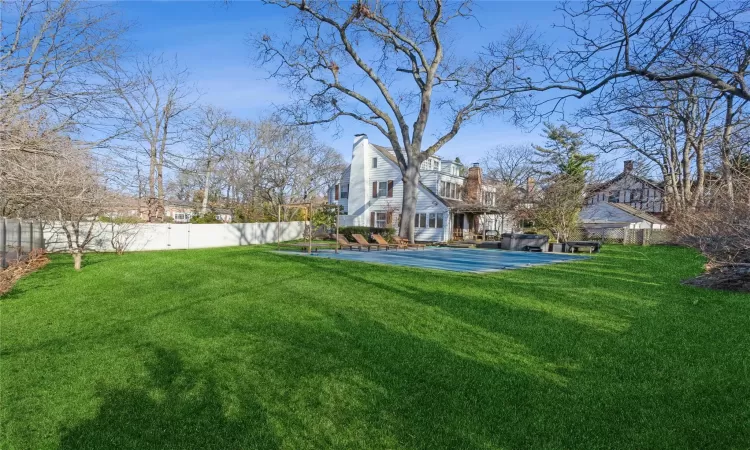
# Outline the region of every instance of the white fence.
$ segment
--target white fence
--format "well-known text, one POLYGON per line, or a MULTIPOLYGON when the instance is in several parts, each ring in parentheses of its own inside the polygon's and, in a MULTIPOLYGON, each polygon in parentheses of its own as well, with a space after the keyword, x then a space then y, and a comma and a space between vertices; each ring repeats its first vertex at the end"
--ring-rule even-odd
MULTIPOLYGON (((102 251, 114 251, 113 237, 120 242, 127 242, 126 251, 139 251, 223 247, 275 243, 279 234, 281 241, 303 239, 305 232, 306 222, 282 222, 279 227, 276 222, 262 223, 198 224, 157 224, 143 223, 122 225, 98 222, 94 224, 93 233, 94 238, 89 246, 89 250, 102 251)), ((43 234, 47 251, 64 251, 68 249, 66 235, 59 225, 46 225, 43 234)))

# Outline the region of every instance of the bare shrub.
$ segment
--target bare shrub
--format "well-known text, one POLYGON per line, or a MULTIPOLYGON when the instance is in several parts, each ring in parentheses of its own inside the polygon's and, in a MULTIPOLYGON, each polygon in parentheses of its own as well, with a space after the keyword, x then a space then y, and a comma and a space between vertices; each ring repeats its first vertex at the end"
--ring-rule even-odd
POLYGON ((746 290, 750 291, 750 183, 743 179, 743 183, 735 183, 735 191, 733 195, 724 190, 715 193, 707 205, 697 210, 683 213, 676 218, 673 230, 679 243, 698 249, 707 259, 707 273, 698 279, 696 283, 705 286, 720 288, 746 290))
POLYGON ((23 277, 35 271, 40 269, 48 264, 49 259, 44 251, 40 249, 31 250, 27 258, 10 264, 7 268, 0 270, 0 296, 4 295, 12 289, 15 283, 23 277))

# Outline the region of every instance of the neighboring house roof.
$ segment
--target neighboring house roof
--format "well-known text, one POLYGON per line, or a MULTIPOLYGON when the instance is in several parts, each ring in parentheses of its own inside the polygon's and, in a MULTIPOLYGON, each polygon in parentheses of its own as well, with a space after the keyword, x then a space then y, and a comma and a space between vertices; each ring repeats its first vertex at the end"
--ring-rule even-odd
POLYGON ((383 156, 387 158, 397 165, 398 165, 398 161, 396 157, 391 148, 385 147, 378 145, 370 143, 370 145, 380 152, 383 156))
POLYGON ((637 180, 649 185, 654 188, 663 191, 663 187, 658 183, 652 180, 642 177, 631 172, 623 172, 614 178, 608 181, 602 183, 594 187, 589 191, 589 195, 600 192, 605 189, 629 175, 637 180))
POLYGON ((638 209, 619 203, 602 202, 584 207, 580 214, 581 221, 584 223, 594 224, 598 223, 602 224, 609 223, 635 223, 645 221, 653 224, 664 225, 666 224, 656 217, 638 209))
POLYGON ((666 223, 654 216, 648 213, 625 204, 621 203, 612 203, 606 202, 611 205, 625 212, 651 223, 665 225, 666 223))

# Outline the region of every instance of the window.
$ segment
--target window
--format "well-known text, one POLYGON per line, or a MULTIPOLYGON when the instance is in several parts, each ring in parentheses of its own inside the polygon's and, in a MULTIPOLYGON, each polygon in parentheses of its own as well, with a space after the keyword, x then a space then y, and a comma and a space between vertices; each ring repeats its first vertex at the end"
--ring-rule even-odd
POLYGON ((347 199, 348 197, 348 193, 349 185, 345 184, 346 185, 341 185, 340 198, 343 199, 347 199))
POLYGON ((177 221, 184 221, 186 220, 185 215, 184 213, 175 213, 174 216, 174 220, 177 221))
POLYGON ((613 203, 619 203, 620 199, 620 192, 618 191, 611 191, 608 198, 608 202, 613 203))
POLYGON ((415 228, 426 228, 427 224, 427 215, 424 213, 417 213, 415 216, 415 228))
POLYGON ((374 198, 383 197, 387 197, 389 198, 393 197, 393 180, 389 180, 381 182, 373 181, 372 184, 372 197, 374 198))
POLYGON ((441 214, 437 214, 437 222, 436 227, 439 228, 443 228, 443 215, 441 214))
POLYGON ((378 197, 387 197, 388 191, 388 183, 386 182, 379 182, 378 185, 378 197))
POLYGON ((436 226, 436 214, 434 213, 429 213, 429 217, 428 224, 429 228, 435 228, 436 226))
POLYGON ((372 160, 372 168, 377 168, 378 166, 378 161, 377 157, 373 157, 372 160))
POLYGON ((461 185, 456 183, 446 182, 441 182, 439 192, 440 196, 447 198, 456 199, 461 199, 462 192, 461 191, 461 185))
POLYGON ((386 212, 376 212, 375 215, 375 227, 380 228, 385 228, 387 225, 387 216, 386 212))
POLYGON ((633 202, 639 202, 643 199, 642 198, 643 191, 639 189, 635 189, 630 191, 630 201, 633 202))

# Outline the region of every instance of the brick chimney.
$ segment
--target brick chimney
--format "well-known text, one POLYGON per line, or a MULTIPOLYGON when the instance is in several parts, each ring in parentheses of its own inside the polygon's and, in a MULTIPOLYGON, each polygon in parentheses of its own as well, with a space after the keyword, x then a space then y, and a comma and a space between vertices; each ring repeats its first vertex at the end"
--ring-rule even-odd
POLYGON ((630 160, 626 160, 625 162, 624 160, 624 173, 629 173, 633 171, 634 167, 634 161, 630 160))
POLYGON ((474 163, 468 170, 466 184, 466 192, 467 196, 466 201, 470 203, 482 203, 482 172, 479 163, 474 163))

